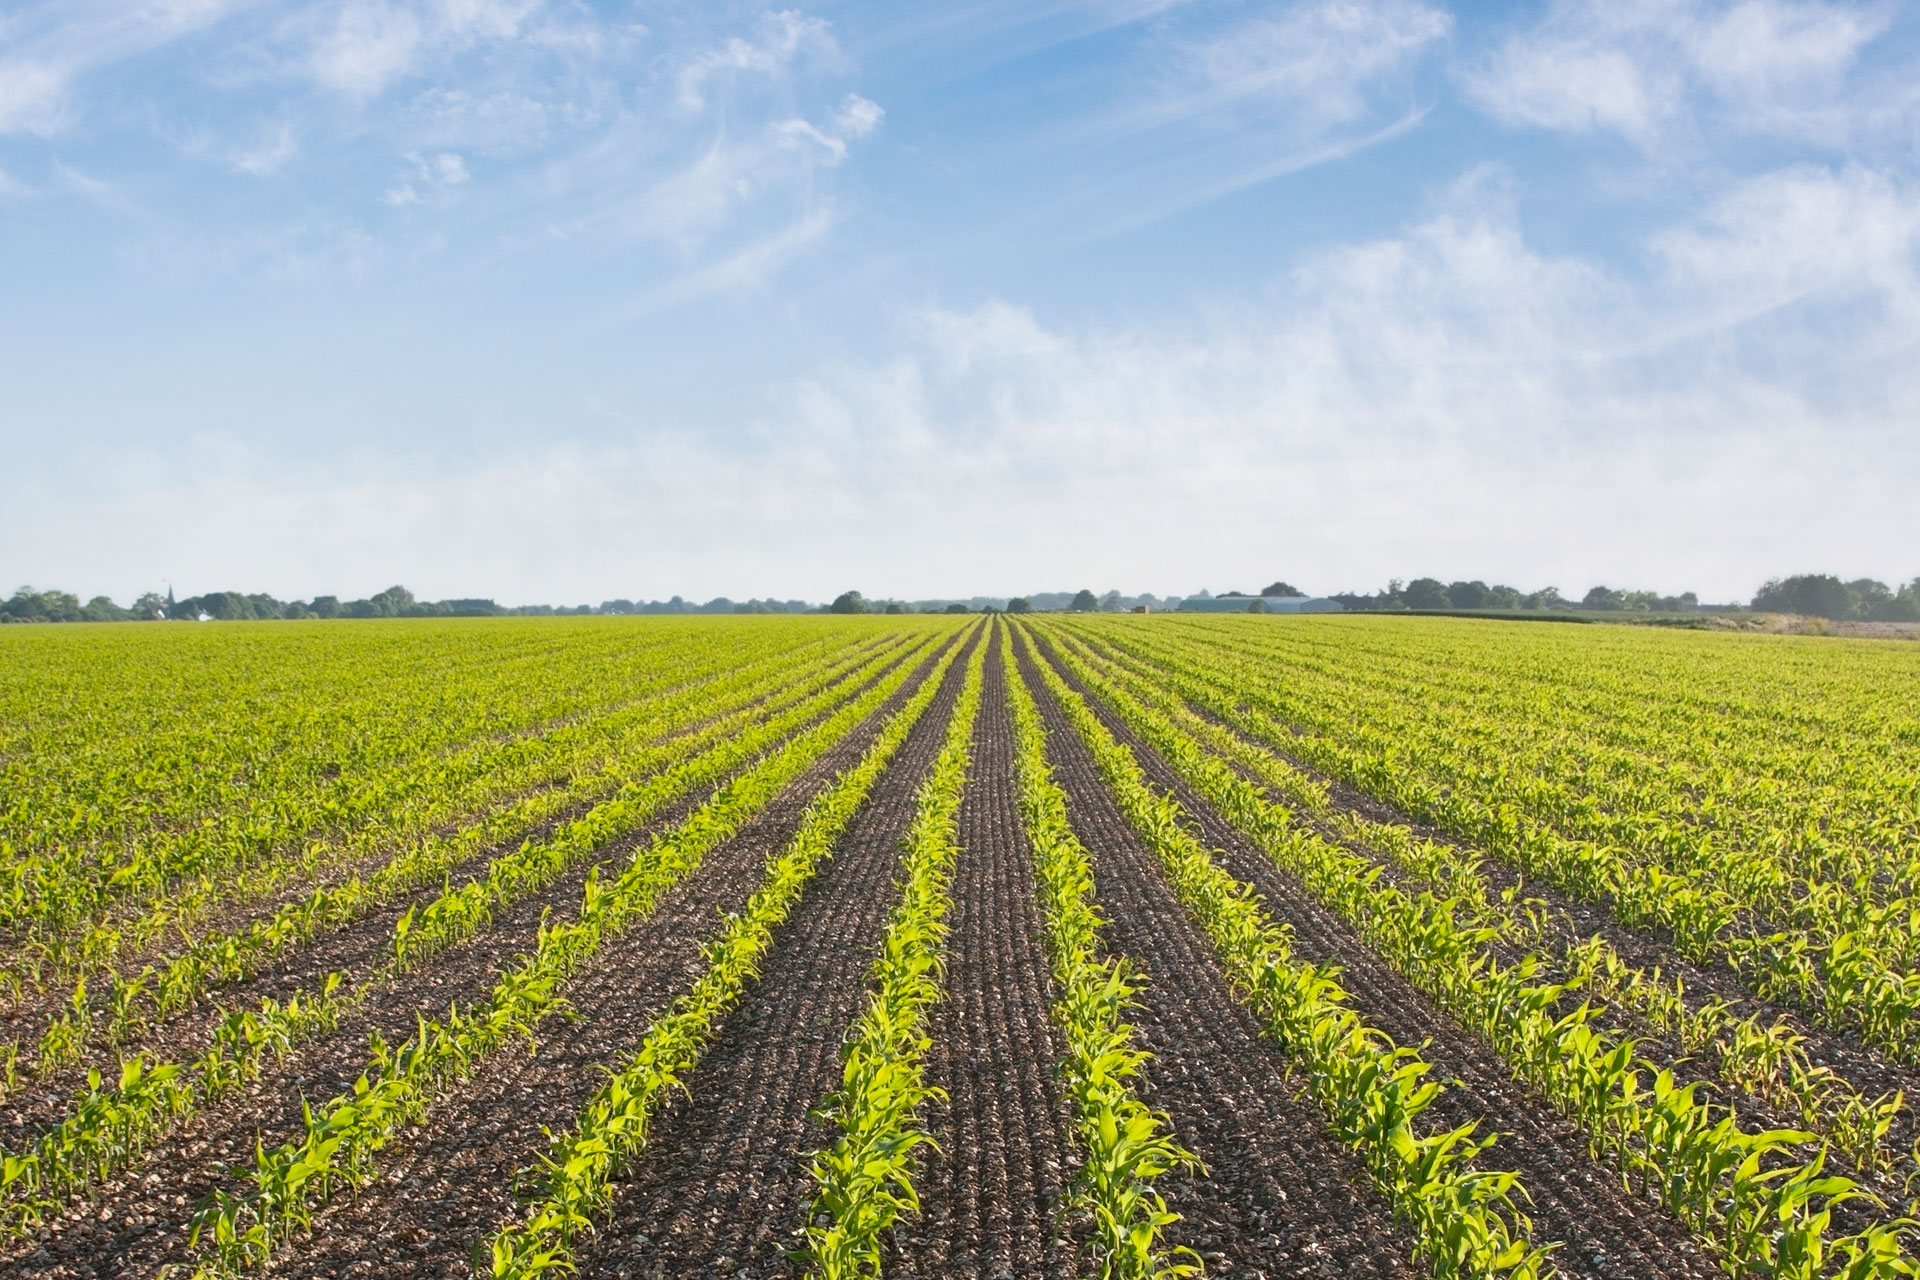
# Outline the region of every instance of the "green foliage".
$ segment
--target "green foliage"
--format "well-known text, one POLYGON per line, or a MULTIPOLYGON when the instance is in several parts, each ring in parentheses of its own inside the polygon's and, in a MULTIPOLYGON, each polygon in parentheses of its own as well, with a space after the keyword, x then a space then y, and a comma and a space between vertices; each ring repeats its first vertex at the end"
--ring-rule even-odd
MULTIPOLYGON (((1473 1139, 1473 1126, 1422 1136, 1413 1123, 1440 1092, 1416 1050, 1397 1045, 1346 1007, 1335 969, 1292 960, 1290 930, 1268 918, 1252 888, 1221 871, 1189 829, 1184 811, 1173 798, 1154 792, 1134 758, 1046 660, 1035 655, 1042 678, 1091 752, 1122 812, 1163 863, 1179 898, 1213 943, 1239 991, 1306 1075, 1307 1088, 1327 1113, 1334 1133, 1361 1152, 1377 1187, 1412 1226, 1419 1252, 1438 1277, 1544 1277, 1550 1249, 1532 1246, 1517 1174, 1480 1170, 1473 1162, 1493 1141, 1473 1139)), ((1245 798, 1239 776, 1172 734, 1158 733, 1161 749, 1183 745, 1175 766, 1211 780, 1210 799, 1245 798)), ((1268 812, 1259 828, 1269 838, 1295 836, 1284 815, 1268 812)), ((1344 880, 1362 898, 1377 892, 1376 874, 1344 880)), ((1243 803, 1222 810, 1237 820, 1246 817, 1243 803)), ((1161 727, 1143 715, 1140 726, 1161 727)))
POLYGON ((1769 580, 1758 590, 1750 606, 1756 611, 1790 613, 1837 620, 1920 621, 1920 578, 1895 591, 1875 580, 1865 578, 1845 583, 1832 575, 1819 574, 1769 580))
POLYGON ((1160 1236, 1178 1219, 1152 1184, 1171 1171, 1201 1168, 1198 1159, 1175 1142, 1165 1115, 1150 1110, 1134 1093, 1134 1082, 1150 1056, 1137 1047, 1135 1029, 1126 1022, 1136 985, 1126 965, 1099 952, 1101 917, 1094 902, 1091 858, 1068 824, 1064 791, 1051 779, 1039 713, 1017 670, 1010 638, 1003 653, 1015 732, 1017 797, 1040 884, 1056 987, 1053 1010, 1067 1047, 1062 1069, 1084 1159, 1076 1185, 1076 1201, 1093 1219, 1093 1251, 1100 1280, 1162 1280, 1199 1273, 1201 1260, 1189 1249, 1167 1249, 1160 1236))
POLYGON ((928 1009, 941 997, 939 969, 950 902, 948 887, 958 850, 958 811, 966 780, 987 644, 979 643, 974 653, 940 753, 918 792, 906 840, 903 888, 871 972, 874 989, 866 1010, 843 1046, 842 1086, 824 1101, 817 1115, 840 1131, 831 1147, 814 1155, 809 1170, 818 1185, 806 1230, 806 1255, 826 1280, 875 1280, 880 1274, 882 1238, 901 1216, 920 1212, 913 1181, 916 1151, 934 1141, 918 1117, 927 1102, 944 1097, 924 1080, 928 1009))
MULTIPOLYGON (((1077 648, 1066 655, 1071 667, 1275 861, 1346 918, 1378 952, 1507 1058, 1513 1069, 1585 1130, 1595 1153, 1665 1202, 1740 1275, 1800 1275, 1805 1258, 1846 1258, 1850 1275, 1911 1275, 1900 1241, 1909 1224, 1896 1218, 1835 1240, 1828 1232, 1833 1206, 1867 1197, 1852 1181, 1821 1173, 1824 1151, 1808 1147, 1816 1135, 1796 1130, 1743 1131, 1734 1116, 1674 1082, 1671 1069, 1643 1058, 1635 1041, 1598 1029, 1590 1003, 1569 1009, 1567 994, 1580 985, 1630 1004, 1698 1049, 1717 1041, 1724 1075, 1808 1116, 1869 1171, 1884 1162, 1881 1144, 1903 1101, 1897 1093, 1869 1101, 1807 1062, 1791 1034, 1727 1016, 1723 1005, 1689 1010, 1672 985, 1630 969, 1598 939, 1569 953, 1562 982, 1542 980, 1547 961, 1533 954, 1504 966, 1490 949, 1497 934, 1522 947, 1540 932, 1533 924, 1466 925, 1457 918, 1464 909, 1493 922, 1502 912, 1480 886, 1463 898, 1438 899, 1383 882, 1379 866, 1300 827, 1233 768, 1207 755, 1190 736, 1199 725, 1216 748, 1259 777, 1259 750, 1189 711, 1179 727, 1087 665, 1077 648)), ((1724 935, 1735 922, 1721 901, 1688 881, 1649 865, 1637 876, 1600 875, 1594 883, 1625 892, 1637 910, 1651 911, 1684 949, 1724 935)), ((1199 648, 1175 646, 1157 676, 1223 719, 1297 752, 1311 740, 1248 718, 1248 686, 1210 686, 1216 669, 1199 648)), ((1823 959, 1829 987, 1887 989, 1857 950, 1830 949, 1823 959)), ((1282 785, 1323 813, 1325 801, 1281 772, 1282 785)), ((1433 792, 1397 789, 1396 804, 1432 806, 1433 792)), ((1905 1015, 1897 1001, 1879 1019, 1887 1034, 1905 1015)), ((1383 785, 1387 775, 1368 772, 1369 789, 1383 785)), ((1372 824, 1353 824, 1374 841, 1372 824)))
POLYGON ((538 1187, 524 1215, 493 1233, 485 1248, 492 1276, 520 1280, 573 1269, 573 1245, 609 1207, 613 1178, 644 1146, 650 1120, 691 1073, 719 1025, 757 974, 776 927, 783 922, 882 772, 935 696, 958 648, 949 651, 909 701, 890 718, 859 763, 813 799, 789 845, 770 858, 762 881, 740 914, 728 917, 720 932, 702 947, 707 967, 667 1013, 648 1030, 638 1051, 626 1060, 587 1104, 572 1129, 555 1137, 537 1172, 538 1187))

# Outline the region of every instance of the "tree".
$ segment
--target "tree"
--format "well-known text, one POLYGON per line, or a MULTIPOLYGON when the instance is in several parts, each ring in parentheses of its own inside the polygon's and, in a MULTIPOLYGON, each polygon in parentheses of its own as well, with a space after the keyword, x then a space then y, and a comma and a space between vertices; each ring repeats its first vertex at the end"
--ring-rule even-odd
POLYGON ((1894 592, 1885 584, 1873 579, 1863 578, 1845 584, 1854 597, 1854 611, 1861 617, 1870 617, 1887 602, 1894 598, 1894 592))
POLYGON ((1451 601, 1444 584, 1434 578, 1415 578, 1404 588, 1404 599, 1408 608, 1419 610, 1443 610, 1451 607, 1451 601))
POLYGON ((1264 597, 1287 598, 1305 598, 1305 593, 1284 581, 1276 581, 1261 590, 1260 595, 1264 597))
POLYGON ((1790 613, 1834 619, 1854 616, 1857 604, 1854 592, 1834 575, 1798 575, 1784 579, 1769 580, 1756 594, 1751 606, 1755 611, 1790 613))
POLYGON ((829 612, 840 614, 862 614, 868 612, 867 602, 858 590, 850 590, 836 597, 829 607, 829 612))
POLYGON ((1099 601, 1089 589, 1083 589, 1078 591, 1069 605, 1069 609, 1074 612, 1089 612, 1096 611, 1099 606, 1099 601))
POLYGON ((1447 595, 1452 607, 1460 609, 1480 609, 1490 607, 1493 599, 1492 592, 1482 580, 1456 581, 1447 587, 1447 595))
POLYGON ((1920 578, 1916 578, 1886 600, 1875 605, 1870 615, 1873 620, 1884 621, 1920 621, 1920 578))
POLYGON ((1031 602, 1028 598, 1016 597, 1009 600, 1005 611, 1010 614, 1028 614, 1034 611, 1031 602))
POLYGON ((1588 591, 1582 600, 1581 607, 1590 610, 1620 610, 1624 604, 1624 598, 1621 592, 1610 589, 1602 585, 1597 585, 1588 591))
POLYGON ((1504 609, 1514 609, 1520 606, 1521 594, 1517 589, 1510 586, 1496 584, 1490 590, 1491 601, 1489 607, 1504 609))
POLYGON ((906 613, 906 608, 901 602, 895 601, 889 601, 882 612, 889 615, 897 615, 906 613))
POLYGON ((1099 606, 1102 611, 1111 612, 1119 612, 1124 610, 1124 601, 1120 592, 1115 588, 1105 593, 1100 597, 1099 606))
POLYGON ((1260 597, 1255 597, 1247 607, 1246 612, 1253 614, 1263 614, 1269 612, 1264 598, 1260 597))
POLYGON ((947 614, 967 614, 971 612, 969 606, 963 603, 955 602, 947 605, 943 612, 947 614))
POLYGON ((408 589, 396 584, 370 598, 367 602, 372 608, 371 616, 386 617, 400 616, 406 613, 415 602, 414 596, 408 589))

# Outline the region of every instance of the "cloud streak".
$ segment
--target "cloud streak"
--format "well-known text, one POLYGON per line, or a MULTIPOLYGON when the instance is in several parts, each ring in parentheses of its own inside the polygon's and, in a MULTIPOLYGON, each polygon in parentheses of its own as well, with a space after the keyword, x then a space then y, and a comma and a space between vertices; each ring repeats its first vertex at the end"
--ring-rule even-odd
POLYGON ((1704 116, 1733 131, 1840 143, 1876 110, 1870 96, 1845 93, 1847 78, 1864 51, 1891 25, 1886 9, 1773 0, 1659 2, 1655 0, 1558 0, 1536 26, 1514 35, 1462 69, 1462 84, 1480 108, 1508 124, 1559 131, 1614 133, 1649 151, 1697 130, 1704 116))
MULTIPOLYGON (((1206 318, 1118 328, 1050 326, 1016 303, 913 314, 901 355, 789 384, 767 406, 747 450, 660 422, 616 444, 567 443, 451 468, 398 454, 285 482, 244 461, 211 475, 178 457, 143 468, 224 500, 176 503, 152 555, 217 563, 220 583, 299 582, 301 590, 368 590, 366 562, 433 594, 489 590, 513 599, 566 599, 693 590, 824 595, 846 587, 908 595, 1097 580, 1185 590, 1299 571, 1315 589, 1375 586, 1390 574, 1485 575, 1579 591, 1598 581, 1741 596, 1768 572, 1820 564, 1892 578, 1918 571, 1889 552, 1920 545, 1920 512, 1902 498, 1920 467, 1920 360, 1910 360, 1869 400, 1834 394, 1821 369, 1854 343, 1912 351, 1920 193, 1876 173, 1793 169, 1755 178, 1709 210, 1647 238, 1645 280, 1528 244, 1503 175, 1477 171, 1403 233, 1320 253, 1281 280, 1269 302, 1206 318), (1807 249, 1756 277, 1755 267, 1811 229, 1866 218, 1877 228, 1857 245, 1807 249), (1819 337, 1819 311, 1839 301, 1873 313, 1868 328, 1819 337), (1758 362, 1743 348, 1755 324, 1789 327, 1794 340, 1758 362), (315 545, 311 527, 342 531, 315 545)), ((111 560, 78 526, 144 521, 136 494, 103 497, 134 512, 26 510, 11 530, 72 579, 97 581, 111 560)))

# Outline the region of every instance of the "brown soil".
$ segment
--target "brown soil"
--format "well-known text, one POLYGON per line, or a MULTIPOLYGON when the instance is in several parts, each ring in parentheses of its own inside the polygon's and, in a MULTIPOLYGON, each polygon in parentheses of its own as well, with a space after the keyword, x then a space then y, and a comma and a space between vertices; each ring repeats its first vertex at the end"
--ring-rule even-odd
MULTIPOLYGON (((1336 961, 1351 1004, 1368 1022, 1404 1045, 1422 1045, 1438 1079, 1452 1082, 1426 1115, 1433 1130, 1476 1121, 1499 1127, 1500 1139, 1481 1161, 1485 1166, 1518 1171, 1531 1199, 1535 1242, 1563 1241, 1554 1263, 1564 1277, 1707 1277, 1719 1272, 1691 1237, 1655 1204, 1622 1191, 1618 1177, 1591 1160, 1579 1131, 1514 1080, 1498 1056, 1460 1028, 1365 945, 1344 921, 1317 903, 1299 882, 1283 873, 1185 785, 1159 755, 1136 738, 1096 699, 1088 701, 1118 738, 1129 745, 1154 786, 1172 792, 1193 818, 1224 870, 1256 887, 1272 917, 1293 927, 1297 955, 1309 961, 1336 961)), ((1079 760, 1086 790, 1098 790, 1109 808, 1092 761, 1065 720, 1049 706, 1050 730, 1073 746, 1062 755, 1079 760)), ((1110 822, 1125 824, 1115 807, 1110 822)))
POLYGON ((1012 730, 998 646, 1006 642, 1001 629, 987 658, 968 783, 960 811, 960 848, 953 880, 943 999, 932 1011, 926 1078, 949 1095, 929 1116, 939 1153, 925 1155, 917 1182, 923 1217, 899 1225, 885 1272, 903 1280, 973 1277, 987 1280, 1064 1280, 1075 1273, 1064 1207, 1076 1163, 1069 1110, 1055 1072, 1063 1051, 1049 1012, 1050 966, 1031 859, 1016 805, 1012 730))
POLYGON ((831 1140, 832 1131, 810 1113, 841 1080, 840 1045, 868 999, 867 971, 897 897, 895 886, 900 846, 912 817, 915 792, 939 749, 964 676, 963 658, 950 669, 945 687, 909 736, 774 941, 757 982, 731 1015, 687 1082, 691 1096, 668 1107, 653 1122, 648 1151, 617 1187, 612 1218, 582 1252, 583 1274, 624 1276, 753 1277, 786 1274, 814 1189, 806 1158, 831 1140))
MULTIPOLYGON (((203 1051, 213 1029, 231 1008, 257 1008, 261 999, 285 1000, 299 993, 317 991, 329 973, 342 972, 349 982, 360 981, 389 960, 393 926, 408 908, 434 899, 442 890, 438 883, 430 883, 406 893, 277 957, 261 972, 239 982, 215 988, 222 996, 217 1002, 207 999, 154 1026, 140 1041, 118 1048, 95 1043, 83 1064, 21 1092, 0 1115, 0 1130, 8 1150, 18 1150, 67 1114, 90 1066, 113 1075, 122 1056, 138 1052, 162 1062, 190 1058, 203 1051)), ((519 847, 524 842, 546 840, 561 826, 591 810, 598 801, 583 799, 524 835, 483 849, 465 862, 451 880, 457 886, 484 875, 492 860, 519 847)), ((630 850, 650 833, 675 823, 707 798, 712 785, 670 801, 637 837, 628 837, 615 850, 630 850)), ((592 864, 581 864, 535 898, 540 904, 573 902, 592 864)), ((529 939, 539 911, 528 917, 526 903, 504 909, 481 938, 516 919, 520 924, 517 942, 529 939)), ((862 688, 887 677, 905 656, 878 671, 862 688)), ((815 725, 832 713, 828 708, 806 722, 815 725)))
POLYGON ((1169 1115, 1172 1135, 1206 1162, 1205 1177, 1160 1179, 1159 1188, 1183 1221, 1170 1230, 1170 1241, 1199 1251, 1212 1274, 1254 1277, 1415 1276, 1412 1240, 1372 1188, 1358 1158, 1327 1135, 1324 1118, 1289 1078, 1285 1055, 1261 1035, 1258 1019, 1232 994, 1230 982, 1208 940, 1182 909, 1154 855, 1135 834, 1097 773, 1094 761, 1022 654, 1022 666, 1047 726, 1049 759, 1066 794, 1073 828, 1094 856, 1098 898, 1109 915, 1103 938, 1111 953, 1128 957, 1144 980, 1137 1022, 1154 1057, 1146 1071, 1142 1098, 1169 1115))
MULTIPOLYGON (((304 1046, 285 1061, 271 1064, 244 1094, 192 1117, 142 1162, 109 1182, 90 1203, 77 1204, 48 1230, 39 1248, 0 1265, 0 1274, 50 1277, 149 1276, 164 1263, 187 1261, 187 1226, 196 1208, 216 1190, 236 1185, 221 1170, 248 1168, 257 1140, 274 1146, 299 1132, 303 1098, 324 1102, 349 1085, 365 1064, 367 1032, 377 1029, 392 1042, 411 1034, 417 1017, 484 996, 503 966, 533 943, 543 914, 549 907, 562 916, 575 909, 585 867, 501 913, 490 930, 376 991, 366 1007, 338 1031, 304 1046)), ((681 904, 704 924, 742 880, 752 881, 767 850, 790 834, 808 800, 836 773, 855 763, 887 714, 905 700, 934 659, 929 655, 914 678, 779 796, 734 840, 709 854, 699 870, 663 899, 659 910, 684 923, 681 904)), ((605 962, 578 976, 565 993, 584 1017, 596 1017, 607 981, 605 962)), ((508 1090, 529 1077, 524 1054, 509 1053, 482 1066, 483 1079, 505 1080, 508 1090)), ((610 955, 647 954, 650 922, 642 922, 611 946, 610 955)), ((662 818, 607 853, 605 862, 618 861, 668 821, 662 818)), ((570 1044, 578 1026, 556 1021, 541 1028, 553 1042, 570 1044)), ((389 1246, 399 1241, 390 1212, 378 1228, 389 1246)), ((600 1017, 599 1057, 614 1025, 600 1017)), ((476 1085, 462 1084, 454 1099, 472 1099, 476 1085)), ((542 1111, 537 1119, 562 1124, 565 1116, 542 1111)), ((423 1130, 438 1133, 440 1107, 423 1130)), ((610 980, 616 991, 628 980, 617 973, 610 980)), ((378 1189, 362 1192, 362 1203, 371 1203, 378 1189)), ((425 1225, 409 1224, 408 1234, 428 1231, 425 1225)))
MULTIPOLYGON (((1695 1010, 1717 997, 1739 1017, 1755 1017, 1764 1025, 1784 1018, 1794 1026, 1814 1064, 1826 1067, 1870 1098, 1900 1090, 1909 1099, 1920 1099, 1920 1069, 1893 1062, 1849 1034, 1814 1023, 1807 1011, 1767 1001, 1755 995, 1743 975, 1724 962, 1699 965, 1684 957, 1660 930, 1636 930, 1617 921, 1603 904, 1574 899, 1541 880, 1524 880, 1522 894, 1542 901, 1557 924, 1562 949, 1599 935, 1631 966, 1682 980, 1688 1007, 1695 1010)), ((1324 785, 1333 808, 1376 822, 1404 827, 1423 839, 1463 850, 1481 859, 1481 875, 1496 894, 1522 882, 1524 878, 1503 862, 1463 842, 1445 830, 1419 822, 1380 799, 1322 771, 1273 742, 1242 732, 1200 707, 1192 711, 1324 785)), ((1680 1080, 1704 1080, 1717 1098, 1734 1106, 1751 1127, 1801 1128, 1803 1122, 1755 1097, 1729 1089, 1717 1079, 1718 1056, 1710 1049, 1692 1059, 1685 1058, 1677 1039, 1634 1019, 1613 1023, 1617 1029, 1648 1041, 1643 1051, 1647 1059, 1672 1063, 1680 1080)), ((1877 1191, 1889 1204, 1902 1204, 1907 1196, 1896 1175, 1867 1174, 1833 1151, 1828 1163, 1877 1191)), ((1910 1107, 1898 1114, 1884 1144, 1888 1151, 1907 1152, 1920 1137, 1920 1118, 1910 1107)), ((1324 836, 1372 859, 1373 851, 1347 841, 1326 823, 1300 813, 1324 836)), ((1867 1205, 1857 1204, 1838 1209, 1836 1217, 1856 1228, 1872 1217, 1867 1205)), ((1519 958, 1505 953, 1506 963, 1519 958)))

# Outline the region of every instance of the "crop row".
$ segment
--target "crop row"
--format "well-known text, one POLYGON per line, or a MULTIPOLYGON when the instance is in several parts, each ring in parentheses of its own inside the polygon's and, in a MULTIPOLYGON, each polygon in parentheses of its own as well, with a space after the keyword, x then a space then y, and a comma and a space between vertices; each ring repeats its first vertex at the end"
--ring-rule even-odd
MULTIPOLYGON (((737 770, 838 699, 831 690, 697 754, 697 739, 681 739, 690 758, 622 788, 619 793, 540 841, 527 843, 493 861, 482 877, 459 886, 449 885, 418 916, 411 914, 393 931, 392 962, 357 986, 325 996, 329 1019, 321 1024, 303 1014, 318 1006, 313 996, 247 1014, 242 1042, 233 1042, 222 1022, 207 1050, 192 1063, 142 1064, 139 1091, 116 1095, 93 1088, 65 1120, 23 1153, 6 1157, 0 1185, 15 1230, 31 1226, 104 1171, 123 1166, 175 1120, 255 1074, 264 1056, 317 1025, 325 1029, 407 962, 417 918, 433 921, 418 933, 424 947, 438 949, 483 927, 495 906, 538 889, 656 815, 667 802, 737 770)), ((676 832, 704 852, 715 806, 728 797, 762 796, 775 779, 793 777, 893 693, 912 671, 910 661, 732 781, 676 832)), ((641 850, 639 861, 661 857, 641 850)))
POLYGON ((1788 1019, 1765 1021, 1763 1012, 1740 1017, 1723 999, 1689 1000, 1682 980, 1628 964, 1602 936, 1572 942, 1552 927, 1544 903, 1520 896, 1518 884, 1496 894, 1485 881, 1478 856, 1458 846, 1423 838, 1404 828, 1330 805, 1325 786, 1248 740, 1190 710, 1185 704, 1123 661, 1100 652, 1083 637, 1060 632, 1051 637, 1070 653, 1074 669, 1090 681, 1116 685, 1249 777, 1270 788, 1350 847, 1371 849, 1396 870, 1428 886, 1438 898, 1453 900, 1469 925, 1494 929, 1503 945, 1538 953, 1569 989, 1589 992, 1617 1015, 1677 1039, 1684 1054, 1697 1055, 1712 1049, 1715 1072, 1724 1083, 1786 1111, 1833 1145, 1860 1170, 1873 1175, 1913 1161, 1886 1150, 1886 1135, 1905 1102, 1898 1090, 1869 1098, 1827 1067, 1815 1065, 1788 1019))
MULTIPOLYGON (((1847 1179, 1824 1174, 1824 1151, 1803 1158, 1794 1150, 1813 1136, 1792 1130, 1744 1131, 1733 1116, 1698 1097, 1698 1085, 1678 1085, 1670 1069, 1643 1061, 1632 1042, 1594 1027, 1592 1005, 1563 1009, 1566 984, 1536 981, 1542 964, 1532 956, 1503 967, 1491 951, 1492 930, 1461 926, 1452 903, 1382 883, 1378 867, 1293 822, 1291 815, 1172 724, 1082 668, 1077 672, 1200 793, 1274 861, 1346 920, 1375 951, 1501 1054, 1515 1072, 1586 1132, 1592 1151, 1655 1196, 1717 1253, 1735 1276, 1794 1277, 1912 1275, 1915 1267, 1899 1246, 1904 1223, 1882 1223, 1834 1240, 1827 1233, 1834 1207, 1864 1195, 1847 1179)), ((1090 712, 1083 712, 1089 730, 1100 728, 1090 712)))
MULTIPOLYGON (((858 764, 841 775, 810 803, 793 838, 768 863, 762 881, 739 915, 729 915, 720 932, 702 946, 706 967, 695 981, 647 1031, 638 1050, 617 1065, 606 1084, 589 1099, 571 1129, 556 1138, 537 1170, 538 1187, 524 1215, 496 1231, 486 1246, 492 1273, 499 1280, 517 1280, 573 1269, 575 1244, 610 1207, 613 1178, 644 1148, 651 1119, 685 1083, 722 1021, 757 975, 778 926, 785 921, 847 825, 934 698, 960 649, 950 650, 912 698, 890 718, 858 764)), ((977 664, 969 665, 968 682, 977 681, 977 664)))
POLYGON ((1177 800, 1154 792, 1129 748, 1119 742, 1044 658, 1035 657, 1037 671, 1086 747, 1131 825, 1162 863, 1181 902, 1213 943, 1240 993, 1305 1077, 1306 1089, 1322 1107, 1336 1136, 1362 1154, 1376 1187, 1412 1227, 1418 1250, 1437 1277, 1529 1277, 1545 1274, 1547 1252, 1526 1238, 1531 1226, 1517 1204, 1525 1198, 1516 1174, 1480 1168, 1477 1159, 1495 1140, 1475 1137, 1472 1123, 1446 1132, 1420 1134, 1415 1122, 1441 1091, 1417 1049, 1397 1044, 1347 1006, 1334 967, 1293 960, 1290 929, 1267 916, 1251 887, 1223 872, 1191 832, 1177 800))
POLYGON ((1198 1158, 1175 1142, 1167 1117, 1148 1108, 1137 1095, 1135 1083, 1149 1057, 1127 1017, 1135 1005, 1136 982, 1125 959, 1104 955, 1099 938, 1103 921, 1095 901, 1092 860, 1069 824, 1064 792, 1052 778, 1039 711, 1019 676, 1010 637, 1003 647, 1015 740, 1018 805, 1033 853, 1053 967, 1053 1012, 1067 1051, 1060 1068, 1083 1157, 1075 1197, 1093 1220, 1092 1248, 1100 1280, 1147 1280, 1195 1273, 1198 1259, 1189 1249, 1168 1247, 1161 1236, 1178 1219, 1154 1186, 1155 1180, 1177 1170, 1201 1168, 1198 1158))
POLYGON ((987 644, 977 643, 940 750, 917 794, 902 861, 903 887, 871 970, 872 992, 867 1007, 846 1039, 841 1087, 822 1102, 818 1113, 840 1132, 831 1146, 814 1155, 809 1169, 817 1184, 805 1236, 808 1258, 826 1280, 878 1280, 883 1236, 902 1215, 920 1212, 914 1185, 915 1151, 933 1139, 919 1120, 922 1106, 940 1093, 925 1082, 924 1055, 929 1044, 928 1011, 941 996, 940 969, 951 901, 949 888, 958 851, 958 813, 970 762, 970 744, 980 699, 987 644))

